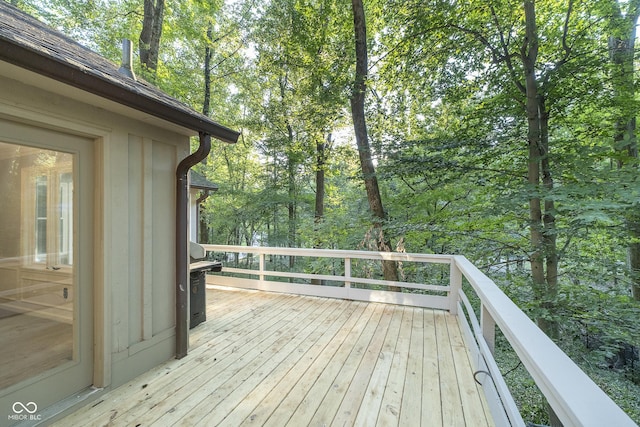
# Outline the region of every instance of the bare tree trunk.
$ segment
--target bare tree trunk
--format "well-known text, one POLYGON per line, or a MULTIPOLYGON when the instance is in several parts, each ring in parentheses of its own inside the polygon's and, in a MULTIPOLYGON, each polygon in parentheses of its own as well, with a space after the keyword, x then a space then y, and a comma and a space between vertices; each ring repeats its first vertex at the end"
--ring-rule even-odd
MULTIPOLYGON (((544 200, 545 213, 543 218, 543 202, 539 196, 541 180, 545 188, 550 190, 553 186, 549 161, 548 132, 548 114, 545 110, 544 99, 538 89, 539 83, 537 79, 535 67, 538 53, 538 43, 535 7, 533 0, 525 0, 526 42, 522 50, 522 61, 524 66, 526 97, 526 111, 528 123, 528 145, 529 149, 528 170, 528 182, 534 195, 529 200, 531 252, 530 258, 534 295, 544 308, 550 309, 557 293, 557 257, 555 245, 555 219, 552 211, 554 207, 551 200, 544 200)), ((557 328, 548 316, 539 316, 536 322, 546 334, 554 338, 557 328)))
POLYGON ((160 41, 162 33, 162 29, 164 9, 164 0, 144 0, 144 8, 143 27, 139 39, 139 51, 141 64, 154 73, 157 69, 160 41))
MULTIPOLYGON (((523 46, 522 58, 525 75, 526 101, 526 110, 528 125, 528 182, 535 193, 540 183, 540 118, 538 112, 538 90, 535 69, 535 63, 537 59, 538 49, 537 33, 535 19, 535 7, 531 0, 525 0, 525 11, 527 30, 527 45, 523 46)), ((532 249, 530 255, 531 271, 535 293, 537 298, 542 296, 545 281, 544 266, 544 256, 542 230, 542 214, 541 201, 539 197, 530 197, 529 201, 530 223, 530 236, 532 249)))
MULTIPOLYGON (((204 67, 204 98, 202 111, 204 115, 209 116, 210 112, 210 95, 211 73, 211 57, 212 55, 210 47, 208 43, 205 48, 204 67)), ((198 216, 199 218, 199 239, 200 243, 209 243, 209 231, 208 226, 204 212, 200 211, 198 216)), ((202 210, 201 206, 201 202, 205 200, 209 195, 207 190, 205 197, 199 198, 196 204, 198 210, 202 210)), ((211 40, 212 26, 210 23, 207 30, 207 39, 211 40)), ((204 158, 201 163, 206 164, 208 159, 204 158)))
MULTIPOLYGON (((384 235, 383 227, 386 216, 382 202, 374 165, 372 160, 365 117, 365 104, 366 82, 368 75, 368 64, 366 38, 366 25, 364 9, 362 0, 352 0, 352 6, 354 22, 356 61, 356 72, 351 101, 351 107, 356 141, 370 209, 374 217, 373 225, 379 251, 391 252, 391 245, 384 235)), ((383 261, 383 275, 385 280, 398 281, 397 263, 392 261, 383 261)))
MULTIPOLYGON (((200 212, 199 219, 199 243, 207 244, 210 243, 209 238, 209 230, 208 226, 204 212, 200 212)), ((198 204, 197 209, 201 209, 199 205, 198 204)))

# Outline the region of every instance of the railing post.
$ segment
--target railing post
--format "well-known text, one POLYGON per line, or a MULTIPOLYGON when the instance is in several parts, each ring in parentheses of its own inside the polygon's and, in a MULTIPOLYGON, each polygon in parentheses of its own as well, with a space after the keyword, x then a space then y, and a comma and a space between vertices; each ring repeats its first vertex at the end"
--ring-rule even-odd
POLYGON ((265 275, 264 276, 265 266, 265 253, 261 252, 259 254, 259 279, 260 281, 264 281, 265 275))
POLYGON ((344 283, 345 289, 349 289, 351 283, 348 279, 352 278, 351 277, 351 260, 350 258, 346 258, 344 259, 345 263, 344 269, 345 281, 344 283))
POLYGON ((495 349, 495 345, 496 325, 495 321, 486 308, 482 303, 480 318, 480 324, 483 336, 492 354, 494 354, 495 349))
POLYGON ((462 285, 462 273, 458 267, 455 258, 452 257, 450 265, 450 280, 449 303, 449 310, 451 314, 457 314, 458 303, 459 295, 462 285))

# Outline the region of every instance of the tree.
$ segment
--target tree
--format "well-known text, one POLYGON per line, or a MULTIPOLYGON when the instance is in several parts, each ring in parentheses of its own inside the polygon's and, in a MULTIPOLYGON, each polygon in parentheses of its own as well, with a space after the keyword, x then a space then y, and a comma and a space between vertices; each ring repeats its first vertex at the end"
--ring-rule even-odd
MULTIPOLYGON (((637 103, 636 99, 635 54, 636 27, 640 12, 640 1, 634 0, 623 5, 617 0, 611 0, 613 12, 610 25, 609 50, 612 67, 612 79, 615 110, 618 112, 615 122, 614 147, 617 152, 617 163, 619 170, 626 167, 637 168, 638 156, 638 145, 636 131, 636 125, 637 103)), ((626 226, 629 238, 628 253, 632 295, 634 299, 640 301, 640 213, 637 206, 632 205, 625 214, 626 220, 626 226)))
POLYGON ((152 73, 156 72, 158 65, 160 42, 163 28, 164 8, 164 0, 144 0, 144 10, 142 28, 139 38, 139 52, 140 60, 144 67, 152 73))
POLYGON ((272 245, 287 244, 292 247, 308 243, 300 241, 301 228, 307 220, 314 226, 315 212, 306 210, 308 206, 317 207, 319 213, 324 202, 322 177, 330 161, 331 147, 326 141, 342 118, 341 111, 345 103, 345 81, 344 42, 343 17, 335 0, 326 0, 307 2, 296 0, 274 0, 263 4, 251 26, 254 30, 246 37, 256 53, 253 71, 260 85, 248 96, 252 98, 249 107, 255 117, 261 118, 251 125, 260 137, 258 146, 269 163, 269 187, 277 194, 270 205, 274 210, 270 241, 272 245), (286 233, 280 233, 287 241, 276 240, 276 227, 286 217, 286 233), (314 202, 310 203, 307 180, 314 176, 314 202), (286 213, 276 214, 279 209, 286 209, 286 213))
MULTIPOLYGON (((629 299, 629 277, 636 281, 632 288, 637 299, 637 279, 624 265, 629 258, 632 273, 637 270, 638 206, 639 199, 636 118, 635 32, 639 0, 574 0, 446 1, 394 0, 352 3, 362 16, 357 62, 353 40, 357 23, 338 0, 275 0, 263 1, 184 0, 165 9, 154 83, 165 91, 230 126, 243 129, 240 143, 215 147, 206 165, 198 165, 199 171, 221 188, 206 201, 206 219, 216 243, 361 248, 363 234, 374 228, 376 245, 391 236, 411 252, 464 254, 485 271, 580 364, 587 367, 595 381, 619 392, 616 383, 626 384, 630 402, 624 410, 637 413, 635 386, 626 380, 639 381, 636 359, 621 369, 615 360, 622 348, 638 348, 638 303, 629 299), (354 144, 344 134, 356 110, 361 139, 354 144), (368 179, 376 179, 379 205, 370 205, 368 179)), ((21 0, 17 4, 118 63, 122 38, 136 39, 143 32, 144 2, 134 0, 75 2, 68 0, 21 0)), ((312 272, 328 268, 319 261, 299 258, 292 268, 312 272)), ((412 274, 405 262, 398 274, 412 274)), ((527 382, 506 378, 518 387, 527 382)), ((136 74, 145 76, 136 60, 136 74)), ((543 418, 528 421, 548 424, 543 418)))
MULTIPOLYGON (((425 228, 446 230, 449 240, 460 241, 462 233, 473 237, 463 251, 474 258, 479 247, 493 247, 508 256, 526 252, 530 261, 529 290, 519 289, 526 297, 521 300, 546 333, 558 340, 570 340, 572 318, 565 316, 573 303, 565 298, 570 276, 586 291, 619 290, 606 275, 592 276, 575 266, 575 261, 585 254, 585 242, 595 243, 594 229, 603 230, 609 239, 618 239, 612 229, 620 226, 608 218, 617 205, 631 206, 634 192, 617 190, 604 179, 602 159, 611 154, 609 142, 613 132, 607 128, 616 109, 600 110, 597 99, 607 99, 609 80, 606 76, 606 51, 603 47, 604 23, 599 13, 604 4, 597 1, 598 13, 581 3, 570 1, 557 8, 558 2, 525 1, 516 6, 514 2, 450 4, 443 1, 437 9, 424 12, 418 3, 390 4, 392 18, 382 40, 387 51, 381 49, 377 56, 389 59, 386 82, 395 81, 391 92, 401 108, 391 111, 395 118, 409 111, 413 132, 395 130, 390 169, 395 171, 398 185, 417 188, 421 201, 427 198, 419 189, 443 197, 447 177, 452 182, 469 182, 468 204, 476 203, 476 210, 457 208, 451 202, 441 204, 457 214, 425 228), (484 219, 490 215, 505 219, 492 224, 484 219), (411 110, 420 106, 413 99, 424 101, 419 115, 411 110), (444 123, 455 130, 448 133, 439 127, 444 123), (521 229, 529 232, 526 246, 521 229), (488 224, 495 228, 475 232, 488 224), (488 133, 483 137, 474 127, 488 133), (503 177, 494 173, 502 169, 503 177), (576 256, 575 245, 581 254, 576 256)), ((637 190, 637 182, 626 179, 623 186, 637 190)), ((590 258, 590 267, 600 264, 597 256, 590 258)), ((625 103, 628 112, 637 111, 633 103, 625 103)), ((616 243, 608 241, 606 252, 613 251, 616 243)))
MULTIPOLYGON (((388 252, 392 250, 390 242, 384 232, 384 226, 386 215, 383 205, 368 138, 365 113, 365 100, 367 87, 368 67, 367 41, 365 12, 362 0, 352 0, 352 8, 354 23, 356 66, 350 104, 357 147, 370 210, 373 216, 373 237, 376 241, 378 250, 388 252)), ((395 262, 384 260, 383 265, 383 275, 386 280, 398 281, 397 266, 395 262)))
MULTIPOLYGON (((539 41, 534 0, 524 0, 524 7, 526 32, 521 55, 525 83, 524 88, 526 97, 527 133, 529 155, 528 162, 528 181, 534 193, 538 193, 541 183, 547 194, 553 190, 553 179, 550 166, 549 127, 549 112, 546 106, 545 94, 540 92, 540 83, 536 68, 538 57, 539 41)), ((550 197, 543 201, 535 194, 529 199, 530 229, 532 252, 530 258, 532 280, 536 299, 542 302, 541 306, 549 313, 553 312, 558 290, 558 271, 557 240, 555 222, 555 203, 550 197)), ((538 317, 538 324, 550 337, 558 339, 557 322, 547 315, 538 317)))
MULTIPOLYGON (((572 0, 563 9, 550 2, 537 3, 526 0, 521 3, 483 4, 478 3, 452 6, 443 5, 434 13, 409 19, 422 20, 410 30, 405 27, 402 40, 394 39, 389 55, 408 57, 399 60, 416 70, 411 49, 421 50, 418 56, 430 59, 420 63, 434 70, 430 79, 444 102, 465 102, 480 113, 488 111, 499 116, 480 118, 484 120, 494 120, 497 139, 483 147, 498 156, 492 160, 483 156, 491 165, 485 163, 488 178, 500 167, 492 165, 501 158, 499 150, 508 151, 513 165, 520 167, 513 159, 526 159, 525 172, 511 167, 510 176, 524 172, 525 181, 511 183, 519 186, 519 199, 526 203, 529 240, 527 252, 531 269, 531 288, 539 305, 535 317, 540 327, 551 337, 558 338, 554 301, 557 297, 559 262, 558 239, 570 240, 558 226, 558 217, 567 207, 557 207, 558 193, 566 194, 565 201, 573 189, 560 177, 562 185, 557 188, 553 170, 558 170, 565 154, 572 149, 561 136, 561 124, 552 122, 555 111, 562 118, 565 113, 558 107, 576 104, 576 93, 586 92, 574 78, 593 64, 593 59, 599 52, 595 43, 598 36, 583 30, 589 23, 581 21, 584 10, 576 11, 572 0), (537 17, 537 7, 540 3, 544 18, 537 17), (521 150, 523 138, 526 142, 526 158, 521 150), (501 108, 491 110, 492 104, 501 108)), ((474 157, 458 162, 459 169, 465 172, 473 168, 474 157)), ((417 5, 401 15, 398 20, 405 19, 418 9, 417 5)), ((520 209, 515 204, 509 209, 520 209)))

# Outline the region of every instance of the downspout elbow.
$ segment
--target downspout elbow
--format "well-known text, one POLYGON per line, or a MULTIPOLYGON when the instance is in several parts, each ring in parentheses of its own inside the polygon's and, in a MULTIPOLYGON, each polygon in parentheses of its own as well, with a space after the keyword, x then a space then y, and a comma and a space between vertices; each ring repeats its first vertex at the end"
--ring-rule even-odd
POLYGON ((210 190, 203 190, 202 194, 200 195, 196 201, 196 205, 199 205, 204 202, 208 198, 210 194, 210 190))
POLYGON ((186 180, 189 170, 208 156, 211 150, 211 136, 208 134, 200 132, 199 139, 200 144, 197 150, 182 160, 179 164, 176 172, 177 178, 186 180))

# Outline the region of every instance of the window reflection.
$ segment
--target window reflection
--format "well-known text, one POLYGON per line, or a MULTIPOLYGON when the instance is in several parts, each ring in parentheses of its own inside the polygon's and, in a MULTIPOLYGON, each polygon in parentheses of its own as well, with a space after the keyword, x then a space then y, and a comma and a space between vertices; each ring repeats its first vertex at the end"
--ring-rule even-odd
POLYGON ((74 348, 74 291, 76 287, 73 263, 76 202, 74 198, 74 154, 7 143, 0 141, 0 199, 3 207, 0 211, 0 367, 0 390, 73 360, 74 348))
POLYGON ((35 179, 36 204, 35 209, 35 262, 46 262, 47 247, 46 243, 47 221, 47 176, 37 176, 35 179))

